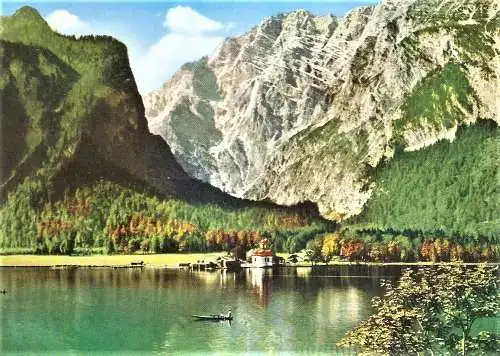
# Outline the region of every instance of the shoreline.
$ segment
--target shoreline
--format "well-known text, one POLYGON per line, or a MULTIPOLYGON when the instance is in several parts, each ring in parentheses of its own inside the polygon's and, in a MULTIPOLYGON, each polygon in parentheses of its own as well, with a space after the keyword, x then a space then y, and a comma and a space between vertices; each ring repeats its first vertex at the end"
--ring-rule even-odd
POLYGON ((61 268, 129 268, 147 267, 168 268, 179 268, 179 264, 191 263, 195 263, 200 260, 210 260, 215 259, 220 256, 225 256, 224 252, 217 252, 213 253, 192 253, 186 254, 174 253, 170 254, 126 255, 101 255, 79 256, 57 255, 0 255, 0 267, 38 267, 61 268), (131 264, 143 261, 143 265, 133 265, 131 264))
MULTIPOLYGON (((209 261, 227 255, 225 252, 216 252, 212 253, 189 253, 185 254, 179 253, 164 254, 128 255, 102 255, 80 256, 54 255, 0 255, 0 268, 14 268, 18 267, 47 268, 60 269, 67 268, 139 268, 143 267, 152 268, 173 268, 175 269, 186 268, 186 264, 195 263, 202 260, 209 261)), ((455 263, 453 262, 388 262, 384 263, 380 262, 364 262, 334 261, 327 264, 323 263, 312 265, 308 261, 307 263, 287 264, 279 267, 292 268, 340 266, 399 266, 403 267, 445 265, 455 263)), ((465 265, 478 265, 483 263, 462 263, 465 265)), ((498 262, 489 262, 488 265, 500 265, 498 262)), ((278 253, 282 257, 287 254, 278 253)))

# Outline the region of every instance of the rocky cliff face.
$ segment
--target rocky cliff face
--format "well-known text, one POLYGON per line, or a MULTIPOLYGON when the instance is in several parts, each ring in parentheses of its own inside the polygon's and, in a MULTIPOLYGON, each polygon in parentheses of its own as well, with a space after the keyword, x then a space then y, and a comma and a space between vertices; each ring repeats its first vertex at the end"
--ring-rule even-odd
POLYGON ((257 200, 267 199, 287 205, 309 200, 317 203, 323 215, 331 219, 339 220, 359 213, 373 190, 371 170, 386 159, 390 159, 396 146, 417 150, 444 138, 452 140, 459 124, 471 124, 480 119, 500 120, 500 103, 498 99, 500 68, 499 2, 486 0, 385 0, 376 6, 359 8, 339 19, 330 16, 316 17, 302 10, 269 18, 242 36, 227 39, 213 56, 184 66, 160 89, 143 97, 150 130, 166 139, 177 160, 189 174, 236 196, 257 200))

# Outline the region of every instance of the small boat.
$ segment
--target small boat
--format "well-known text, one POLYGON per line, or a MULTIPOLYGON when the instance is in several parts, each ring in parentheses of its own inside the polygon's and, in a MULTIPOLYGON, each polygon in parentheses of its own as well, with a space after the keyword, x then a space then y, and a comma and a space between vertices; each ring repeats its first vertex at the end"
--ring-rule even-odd
POLYGON ((206 320, 219 321, 223 321, 232 320, 233 318, 232 316, 222 315, 215 314, 213 315, 193 315, 191 316, 199 320, 206 320))
POLYGON ((201 315, 191 315, 198 320, 202 320, 221 321, 229 321, 233 320, 232 314, 230 309, 229 312, 226 314, 221 314, 201 315))

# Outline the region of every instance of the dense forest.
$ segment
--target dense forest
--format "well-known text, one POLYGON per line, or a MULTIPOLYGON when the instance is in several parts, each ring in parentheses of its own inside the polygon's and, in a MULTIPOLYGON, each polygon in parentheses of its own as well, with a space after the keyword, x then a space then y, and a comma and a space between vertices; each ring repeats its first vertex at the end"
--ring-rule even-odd
POLYGON ((41 186, 27 180, 16 193, 10 195, 7 203, 0 211, 0 247, 5 251, 21 251, 45 254, 59 254, 103 252, 110 253, 156 252, 214 251, 229 250, 240 247, 246 250, 256 246, 262 237, 271 238, 274 249, 294 251, 304 248, 308 240, 320 234, 333 229, 333 224, 316 216, 310 208, 281 208, 264 205, 249 207, 235 207, 230 204, 193 204, 173 199, 161 199, 137 187, 126 187, 107 181, 101 181, 89 186, 83 186, 70 193, 66 193, 63 199, 51 203, 41 186))
POLYGON ((375 176, 376 188, 362 215, 352 221, 362 228, 397 231, 398 232, 411 231, 447 237, 460 242, 482 242, 499 243, 500 229, 499 193, 498 188, 499 181, 500 141, 497 125, 492 121, 481 121, 473 126, 459 128, 456 139, 452 142, 444 140, 424 149, 413 152, 397 152, 392 160, 377 169, 375 176))

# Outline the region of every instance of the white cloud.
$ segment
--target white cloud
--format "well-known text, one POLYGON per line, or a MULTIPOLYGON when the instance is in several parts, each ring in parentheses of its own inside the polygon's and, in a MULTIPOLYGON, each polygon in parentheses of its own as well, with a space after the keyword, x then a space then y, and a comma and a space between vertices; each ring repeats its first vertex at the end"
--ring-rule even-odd
POLYGON ((77 16, 64 9, 59 9, 61 10, 56 10, 49 14, 46 19, 50 27, 58 32, 65 34, 76 34, 89 33, 90 29, 87 23, 83 21, 77 16))
POLYGON ((179 5, 167 11, 163 25, 171 30, 172 32, 184 34, 199 34, 207 32, 219 30, 224 28, 223 24, 200 14, 188 6, 181 6, 179 5))
POLYGON ((215 51, 225 37, 207 33, 219 30, 226 30, 234 27, 234 23, 224 24, 209 18, 186 6, 176 6, 167 11, 163 25, 171 31, 149 48, 142 57, 132 60, 132 68, 140 91, 143 95, 162 86, 184 63, 194 61, 215 51))
POLYGON ((132 60, 132 69, 141 94, 144 95, 151 91, 160 87, 185 63, 196 60, 214 51, 224 38, 219 36, 188 35, 182 34, 172 33, 164 36, 159 41, 149 48, 142 57, 132 60))

